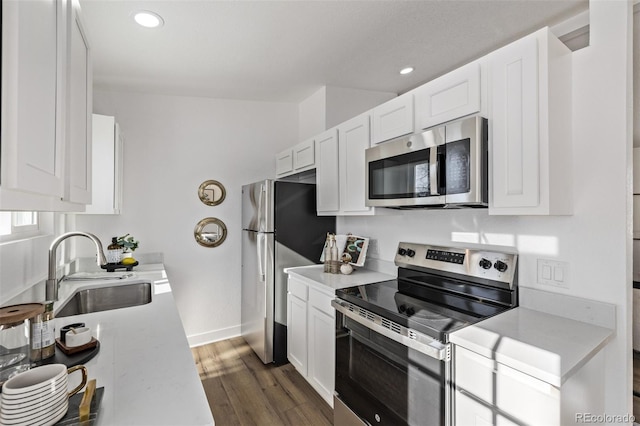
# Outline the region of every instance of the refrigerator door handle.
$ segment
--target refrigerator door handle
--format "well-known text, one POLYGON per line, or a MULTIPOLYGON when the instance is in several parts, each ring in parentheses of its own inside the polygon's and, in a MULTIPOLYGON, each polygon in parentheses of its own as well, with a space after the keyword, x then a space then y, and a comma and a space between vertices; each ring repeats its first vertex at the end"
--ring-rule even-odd
POLYGON ((259 218, 257 226, 257 231, 267 231, 266 222, 266 212, 264 208, 265 186, 263 183, 260 187, 259 197, 258 204, 258 218, 259 218))
POLYGON ((265 265, 262 264, 265 260, 264 249, 261 249, 262 246, 265 246, 266 238, 263 233, 258 233, 257 236, 257 245, 256 243, 258 261, 259 275, 260 282, 264 282, 266 278, 265 275, 265 265))

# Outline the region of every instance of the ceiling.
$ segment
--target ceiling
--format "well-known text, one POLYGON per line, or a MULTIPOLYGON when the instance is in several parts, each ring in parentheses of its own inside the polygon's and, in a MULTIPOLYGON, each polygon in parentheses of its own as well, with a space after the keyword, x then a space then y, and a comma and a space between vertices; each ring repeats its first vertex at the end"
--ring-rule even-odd
POLYGON ((388 92, 402 93, 485 54, 494 49, 546 25, 556 24, 588 8, 588 0, 496 0, 350 1, 231 1, 185 0, 134 1, 114 0, 80 0, 93 57, 94 84, 96 88, 142 92, 219 98, 287 102, 299 102, 323 86, 331 86, 388 92), (140 27, 133 20, 132 13, 138 10, 150 10, 160 14, 166 23, 155 30, 140 27), (399 74, 400 68, 411 65, 416 70, 405 77, 399 74))

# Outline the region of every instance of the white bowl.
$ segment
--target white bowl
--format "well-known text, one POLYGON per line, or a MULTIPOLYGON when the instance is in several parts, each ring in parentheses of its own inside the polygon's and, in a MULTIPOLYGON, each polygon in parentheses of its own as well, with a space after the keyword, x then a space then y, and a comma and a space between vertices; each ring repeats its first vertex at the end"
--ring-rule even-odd
POLYGON ((86 327, 79 327, 81 328, 76 328, 66 333, 65 338, 65 345, 68 347, 74 347, 81 346, 90 342, 92 338, 91 328, 86 327))

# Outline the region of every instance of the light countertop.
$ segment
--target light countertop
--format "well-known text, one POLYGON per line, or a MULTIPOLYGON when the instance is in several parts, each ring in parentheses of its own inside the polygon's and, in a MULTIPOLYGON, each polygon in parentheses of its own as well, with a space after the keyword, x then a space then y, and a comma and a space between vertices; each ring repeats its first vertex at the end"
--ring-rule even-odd
MULTIPOLYGON (((124 285, 145 280, 153 284, 152 301, 145 305, 55 319, 57 337, 62 326, 76 322, 85 322, 100 343, 100 349, 97 355, 85 364, 90 378, 97 378, 97 386, 105 388, 98 420, 98 425, 213 425, 214 421, 193 359, 164 268, 162 264, 142 264, 135 268, 133 277, 121 280, 75 281, 64 281, 60 283, 59 300, 54 306, 55 313, 78 289, 116 285, 124 285)), ((70 386, 74 385, 73 374, 70 378, 70 386)))
POLYGON ((605 346, 613 336, 614 330, 533 310, 519 307, 450 334, 451 342, 558 387, 605 346))
POLYGON ((294 274, 308 284, 335 291, 334 290, 351 287, 395 279, 396 277, 391 275, 362 268, 355 269, 350 275, 339 274, 324 273, 324 265, 313 265, 309 266, 287 268, 283 271, 288 274, 294 274))

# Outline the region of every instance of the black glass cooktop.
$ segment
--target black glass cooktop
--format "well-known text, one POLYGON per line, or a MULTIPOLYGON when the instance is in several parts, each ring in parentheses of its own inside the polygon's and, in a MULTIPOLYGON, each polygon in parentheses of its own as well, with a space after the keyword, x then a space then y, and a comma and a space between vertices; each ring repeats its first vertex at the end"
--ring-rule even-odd
POLYGON ((491 303, 481 300, 402 280, 391 280, 382 282, 347 288, 335 291, 338 297, 406 327, 410 328, 435 338, 443 342, 448 342, 447 334, 469 325, 475 323, 509 309, 510 307, 491 303))

